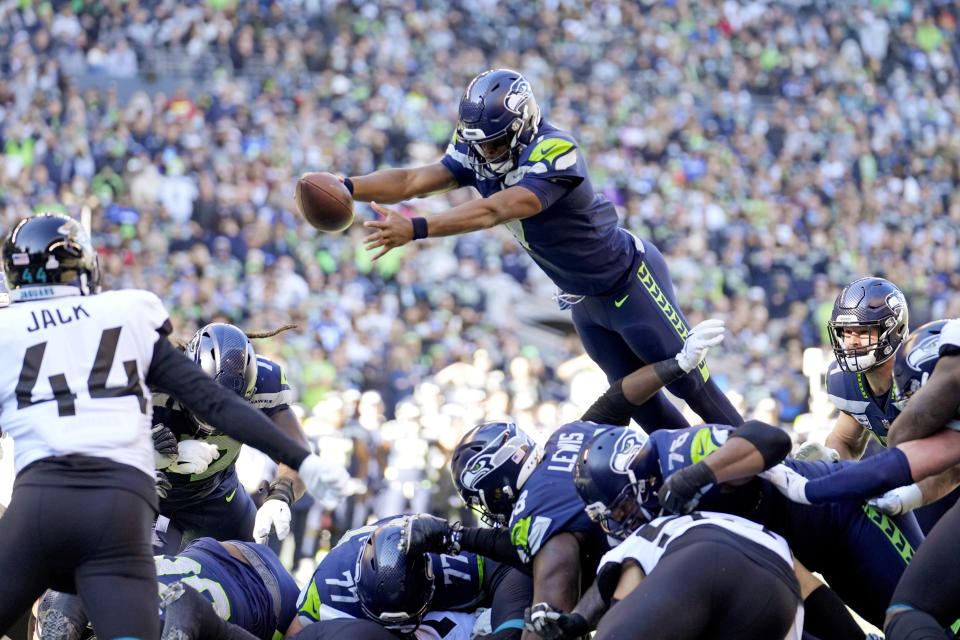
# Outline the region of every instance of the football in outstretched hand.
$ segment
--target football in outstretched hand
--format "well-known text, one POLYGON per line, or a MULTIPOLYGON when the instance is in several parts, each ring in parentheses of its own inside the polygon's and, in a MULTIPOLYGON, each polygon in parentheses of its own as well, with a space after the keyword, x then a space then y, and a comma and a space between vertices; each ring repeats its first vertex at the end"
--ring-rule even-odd
POLYGON ((354 220, 353 199, 348 189, 335 175, 323 172, 312 172, 302 175, 296 186, 295 198, 299 212, 313 227, 324 232, 339 232, 349 227, 354 220))

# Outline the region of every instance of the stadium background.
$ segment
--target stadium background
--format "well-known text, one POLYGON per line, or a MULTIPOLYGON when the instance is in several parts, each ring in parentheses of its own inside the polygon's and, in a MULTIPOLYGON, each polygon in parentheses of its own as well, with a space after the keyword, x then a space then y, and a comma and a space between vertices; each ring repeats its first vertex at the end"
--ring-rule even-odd
MULTIPOLYGON (((305 555, 312 556, 317 529, 338 534, 368 516, 423 509, 439 513, 456 509, 443 465, 463 430, 489 417, 511 415, 525 428, 541 435, 578 415, 606 385, 602 375, 583 355, 567 313, 557 310, 551 285, 504 230, 412 243, 372 265, 361 244, 359 223, 344 235, 319 235, 293 213, 293 185, 301 172, 321 169, 344 175, 436 160, 453 131, 460 92, 472 76, 488 67, 511 66, 525 73, 551 122, 577 135, 598 187, 617 205, 626 228, 657 243, 667 258, 682 307, 692 325, 708 316, 725 318, 729 337, 709 362, 712 373, 745 414, 792 428, 799 439, 823 436, 833 417, 820 377, 830 357, 824 326, 839 286, 863 274, 883 275, 905 290, 913 328, 933 318, 960 316, 960 182, 960 97, 957 10, 951 2, 892 0, 757 2, 454 1, 214 0, 202 3, 140 1, 0 2, 0 231, 33 211, 89 209, 107 288, 142 287, 161 295, 182 338, 214 319, 261 331, 294 321, 298 328, 256 343, 257 351, 284 364, 309 435, 324 453, 349 463, 358 492, 333 514, 312 513, 305 555)), ((401 207, 405 213, 438 211, 471 195, 462 191, 401 207)), ((3 504, 9 495, 9 443, 0 494, 3 504)), ((261 471, 251 458, 244 476, 255 487, 261 471)), ((374 215, 366 205, 357 205, 358 222, 374 215)))

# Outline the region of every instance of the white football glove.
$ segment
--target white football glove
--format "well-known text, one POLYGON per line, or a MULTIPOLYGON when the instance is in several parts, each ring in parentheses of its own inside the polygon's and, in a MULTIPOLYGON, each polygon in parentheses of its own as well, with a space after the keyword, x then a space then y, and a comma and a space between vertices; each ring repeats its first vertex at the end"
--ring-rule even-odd
POLYGON ((166 469, 171 472, 183 474, 194 474, 203 473, 214 460, 220 457, 220 453, 215 445, 196 440, 181 440, 178 445, 178 456, 176 461, 166 469))
POLYGON ((310 454, 304 460, 298 470, 298 474, 305 484, 308 492, 312 495, 328 510, 335 508, 345 493, 350 477, 345 468, 341 465, 330 462, 314 454, 310 454))
POLYGON ((825 461, 830 462, 839 460, 839 453, 833 449, 814 441, 807 441, 801 446, 793 456, 795 459, 805 461, 825 461))
POLYGON ((868 500, 867 503, 889 516, 894 516, 909 512, 923 505, 924 501, 923 494, 918 485, 916 483, 909 485, 893 489, 877 497, 868 500))
POLYGON ((805 487, 807 482, 807 479, 783 464, 778 464, 757 475, 769 481, 785 496, 792 501, 797 503, 810 505, 811 503, 806 497, 805 487))
POLYGON ((289 506, 284 500, 276 499, 267 499, 257 511, 254 524, 253 535, 255 542, 262 544, 266 542, 271 530, 275 529, 278 540, 282 540, 289 534, 291 522, 291 512, 289 506))
POLYGON ((676 356, 677 363, 685 373, 692 371, 706 356, 709 349, 721 343, 724 336, 724 321, 720 319, 708 319, 698 324, 689 332, 682 349, 676 356))

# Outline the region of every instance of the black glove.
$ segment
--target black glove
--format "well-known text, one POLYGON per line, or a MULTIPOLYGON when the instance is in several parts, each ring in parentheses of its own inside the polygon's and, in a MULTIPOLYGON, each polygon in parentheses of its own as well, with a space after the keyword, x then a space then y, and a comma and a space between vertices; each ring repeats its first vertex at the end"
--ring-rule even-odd
POLYGON ((546 640, 570 639, 584 636, 590 632, 590 626, 586 619, 578 613, 566 613, 554 610, 547 602, 541 602, 525 609, 524 614, 524 628, 537 634, 546 640))
POLYGON ((169 491, 172 490, 172 484, 164 472, 160 470, 156 470, 155 490, 158 497, 164 500, 167 496, 169 491))
POLYGON ((152 429, 152 435, 155 452, 155 466, 158 468, 165 468, 177 460, 179 453, 177 437, 164 423, 156 423, 152 429))
POLYGON ((660 505, 668 512, 679 514, 687 514, 696 509, 702 496, 716 481, 715 475, 703 461, 678 471, 669 476, 657 492, 660 505))
POLYGON ((429 514, 419 514, 407 517, 402 536, 398 545, 400 551, 407 553, 418 553, 427 552, 453 554, 459 553, 459 523, 452 524, 445 520, 429 514))

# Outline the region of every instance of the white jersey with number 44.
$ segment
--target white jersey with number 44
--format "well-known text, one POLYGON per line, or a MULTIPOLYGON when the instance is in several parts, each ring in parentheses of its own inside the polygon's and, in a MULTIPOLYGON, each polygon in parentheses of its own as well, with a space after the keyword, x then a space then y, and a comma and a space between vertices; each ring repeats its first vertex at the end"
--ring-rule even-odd
POLYGON ((106 458, 138 468, 152 478, 154 474, 150 392, 145 383, 157 338, 169 329, 169 317, 156 294, 140 290, 117 290, 89 296, 74 295, 19 302, 0 310, 0 351, 5 365, 0 368, 0 427, 15 439, 15 472, 41 458, 74 454, 106 458))

